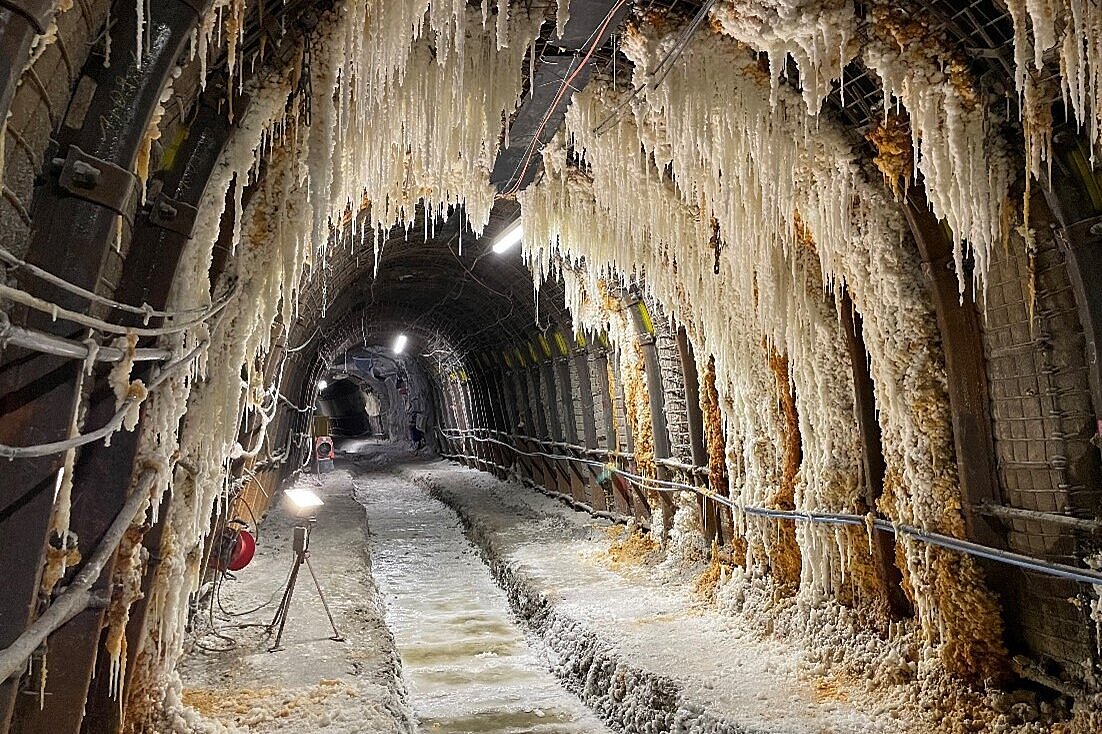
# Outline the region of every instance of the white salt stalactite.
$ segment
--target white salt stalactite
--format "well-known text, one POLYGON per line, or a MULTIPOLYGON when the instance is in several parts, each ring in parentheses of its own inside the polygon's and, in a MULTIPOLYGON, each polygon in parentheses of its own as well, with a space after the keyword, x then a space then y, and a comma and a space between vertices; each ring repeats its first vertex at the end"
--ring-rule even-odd
MULTIPOLYGON (((955 534, 962 532, 949 415, 936 329, 918 265, 899 218, 884 217, 893 206, 882 187, 864 180, 848 142, 830 126, 807 116, 805 102, 784 87, 777 92, 734 46, 706 33, 693 41, 664 81, 629 103, 631 112, 602 133, 596 131, 625 98, 597 82, 576 96, 566 118, 567 135, 545 151, 546 177, 521 195, 526 261, 539 276, 584 265, 585 290, 594 294, 600 280, 638 279, 668 312, 688 322, 697 353, 714 355, 727 435, 740 437, 727 453, 742 470, 732 476, 732 498, 761 506, 778 483, 778 447, 770 440, 778 419, 763 409, 775 387, 765 364, 763 344, 771 344, 790 359, 806 449, 797 498, 800 508, 852 511, 857 491, 852 392, 844 362, 837 356, 838 324, 830 338, 816 337, 828 322, 823 292, 803 287, 796 252, 805 247, 796 231, 804 227, 819 259, 819 286, 833 292, 846 286, 864 321, 889 473, 880 509, 897 521, 955 534), (713 274, 715 231, 725 243, 717 275, 713 274), (584 171, 566 165, 567 140, 584 164, 584 171), (835 379, 826 383, 818 373, 829 364, 835 379), (723 303, 723 309, 699 308, 700 303, 723 303)), ((990 640, 990 630, 971 627, 973 618, 990 625, 993 607, 966 558, 954 574, 934 574, 943 557, 904 543, 920 618, 928 639, 960 665, 959 653, 990 640)), ((864 538, 852 535, 841 552, 833 532, 801 529, 808 593, 836 592, 843 587, 840 564, 865 552, 864 538)), ((674 39, 643 27, 628 32, 623 48, 634 63, 637 88, 674 39)), ((762 520, 745 518, 744 527, 771 553, 762 520)), ((584 297, 567 293, 571 309, 586 305, 584 297)))
MULTIPOLYGON (((151 623, 150 637, 142 642, 150 654, 141 659, 144 674, 153 684, 134 695, 152 695, 173 677, 172 667, 183 646, 187 594, 198 585, 199 569, 194 549, 201 546, 211 509, 217 496, 221 469, 210 464, 228 450, 224 439, 227 423, 236 426, 236 409, 231 413, 224 384, 232 376, 234 383, 240 370, 229 367, 198 391, 195 380, 206 373, 211 358, 224 365, 221 355, 206 355, 193 372, 171 379, 146 405, 141 426, 138 463, 162 467, 152 495, 152 518, 158 518, 160 499, 171 482, 175 499, 165 520, 162 560, 149 602, 151 623), (203 426, 197 435, 180 422, 186 411, 190 423, 203 426), (197 453, 176 463, 174 457, 183 448, 197 453)), ((282 115, 289 89, 275 80, 254 91, 253 102, 215 170, 199 209, 194 238, 190 240, 168 299, 170 310, 186 310, 210 303, 210 284, 207 276, 225 204, 225 193, 235 179, 243 180, 254 161, 253 152, 282 115)), ((268 327, 252 329, 252 336, 236 323, 256 318, 260 313, 229 304, 227 313, 241 312, 231 323, 221 322, 212 334, 186 332, 165 337, 166 346, 186 351, 208 336, 221 351, 227 344, 243 352, 259 349, 257 331, 269 331, 268 327)), ((122 635, 116 634, 110 652, 113 670, 124 671, 122 635)), ((140 700, 137 710, 148 711, 159 707, 160 701, 140 700)), ((237 304, 259 303, 250 300, 243 289, 237 296, 237 304)), ((115 632, 125 628, 125 618, 118 618, 115 632)), ((244 247, 240 258, 246 258, 255 248, 244 247)), ((120 573, 125 576, 129 567, 122 563, 120 573)), ((268 260, 280 267, 277 257, 268 260)))
POLYGON ((857 19, 852 0, 719 0, 712 12, 713 22, 726 34, 753 48, 767 52, 772 72, 771 84, 774 95, 778 88, 777 79, 785 73, 787 60, 790 55, 799 69, 805 104, 809 114, 818 114, 835 81, 841 79, 844 66, 858 55, 859 47, 855 40, 858 34, 857 19))
MULTIPOLYGON (((349 210, 355 218, 363 202, 373 202, 365 226, 375 231, 377 244, 395 222, 411 223, 420 206, 433 219, 461 206, 476 233, 487 223, 495 194, 487 179, 497 154, 502 117, 516 108, 526 54, 544 20, 538 12, 502 4, 494 25, 486 25, 462 2, 351 0, 325 16, 314 37, 312 123, 308 131, 284 116, 290 92, 284 75, 251 91, 252 103, 209 184, 189 252, 185 253, 170 301, 174 304, 210 302, 207 275, 228 187, 233 189, 235 259, 216 291, 237 281, 235 301, 209 333, 180 334, 165 340, 186 349, 207 336, 211 342, 195 372, 175 380, 145 408, 140 459, 167 468, 154 493, 154 504, 171 481, 174 499, 166 520, 164 557, 150 601, 152 631, 143 646, 155 653, 142 673, 175 691, 172 663, 182 650, 187 593, 197 587, 201 572, 193 549, 201 545, 212 507, 224 496, 222 457, 246 451, 238 446, 240 368, 266 356, 273 322, 293 319, 304 266, 349 210), (243 207, 243 191, 263 156, 268 169, 249 205, 243 207), (176 450, 182 452, 171 478, 167 469, 176 450)), ((221 32, 231 44, 240 30, 243 2, 220 2, 204 20, 196 53, 212 53, 221 32)), ((124 650, 116 646, 110 653, 119 676, 125 668, 124 650)), ((325 253, 310 272, 325 271, 325 253)), ((144 711, 166 703, 145 700, 144 711)), ((263 450, 263 441, 248 452, 263 450)))
POLYGON ((934 214, 948 224, 954 239, 954 264, 962 300, 969 286, 974 285, 981 294, 986 289, 986 276, 993 248, 1004 246, 1008 235, 1006 224, 1010 219, 1008 197, 1011 181, 1009 158, 968 75, 955 64, 930 36, 914 39, 915 28, 887 10, 874 15, 874 34, 865 50, 864 60, 880 76, 887 110, 892 99, 900 100, 909 114, 916 167, 923 177, 924 191, 934 214), (967 281, 964 265, 967 247, 975 258, 974 283, 967 281))
POLYGON ((570 14, 569 9, 571 0, 556 0, 556 37, 562 38, 565 31, 566 24, 568 23, 570 14))

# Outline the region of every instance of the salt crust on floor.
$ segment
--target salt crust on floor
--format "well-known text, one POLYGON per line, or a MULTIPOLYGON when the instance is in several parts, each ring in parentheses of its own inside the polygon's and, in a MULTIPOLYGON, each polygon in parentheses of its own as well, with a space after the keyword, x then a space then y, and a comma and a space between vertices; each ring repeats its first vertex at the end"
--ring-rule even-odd
MULTIPOLYGON (((352 481, 347 471, 338 471, 321 477, 302 477, 297 485, 316 490, 326 504, 319 510, 311 544, 311 559, 345 642, 332 642, 327 618, 305 568, 297 583, 283 639, 284 651, 268 653, 269 640, 261 627, 229 627, 235 624, 267 624, 271 619, 292 561, 291 538, 292 521, 281 507, 274 507, 262 526, 256 560, 221 587, 221 602, 227 611, 247 610, 275 596, 273 603, 254 613, 229 620, 215 608, 220 632, 235 639, 237 645, 223 653, 194 648, 178 664, 183 683, 182 704, 172 725, 174 731, 195 732, 245 731, 259 733, 324 732, 328 734, 406 734, 412 730, 393 639, 384 623, 382 609, 372 577, 363 510, 352 496, 352 481)), ((209 613, 199 613, 199 644, 212 648, 228 646, 227 641, 209 633, 209 613)))
POLYGON ((630 668, 652 672, 675 682, 681 724, 687 731, 810 732, 907 732, 906 722, 878 716, 837 695, 826 695, 798 671, 801 652, 792 645, 765 638, 742 627, 737 619, 708 610, 694 600, 690 585, 657 581, 644 574, 610 569, 608 522, 571 509, 532 490, 467 469, 442 464, 430 470, 409 470, 411 475, 456 509, 471 527, 473 535, 489 540, 498 559, 533 592, 548 598, 555 613, 593 634, 630 668), (699 728, 691 722, 700 718, 699 728))
POLYGON ((854 635, 845 609, 829 601, 802 611, 812 621, 793 622, 793 604, 779 605, 770 614, 768 599, 743 600, 746 615, 732 609, 732 597, 760 595, 760 584, 743 580, 716 589, 717 606, 692 593, 703 569, 668 562, 616 563, 610 558, 611 524, 515 482, 504 482, 484 473, 443 462, 428 468, 407 468, 405 473, 458 512, 472 538, 509 594, 513 607, 560 657, 556 672, 594 707, 629 731, 725 732, 988 732, 1002 734, 1096 732, 1090 700, 1076 709, 1076 716, 1065 723, 1045 724, 1045 705, 1018 691, 969 690, 945 675, 889 676, 884 671, 914 667, 899 654, 909 641, 909 632, 885 643, 871 634, 854 635), (656 730, 645 727, 644 700, 630 700, 634 694, 673 711, 656 730), (602 667, 596 674, 602 684, 659 687, 664 697, 677 696, 672 705, 651 691, 594 691, 594 667, 602 667), (587 679, 579 680, 579 667, 590 668, 587 679))
POLYGON ((479 554, 465 536, 457 514, 399 472, 379 470, 386 453, 378 449, 351 459, 359 471, 355 472, 356 496, 366 509, 374 579, 386 606, 386 622, 395 638, 408 691, 408 702, 421 731, 443 734, 612 734, 549 670, 546 646, 515 618, 506 594, 495 582, 479 554))

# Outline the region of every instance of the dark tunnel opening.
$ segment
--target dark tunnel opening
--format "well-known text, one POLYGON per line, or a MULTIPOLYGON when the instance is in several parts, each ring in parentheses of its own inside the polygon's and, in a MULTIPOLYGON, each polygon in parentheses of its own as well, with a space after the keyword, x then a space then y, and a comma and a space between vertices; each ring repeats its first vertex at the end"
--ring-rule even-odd
POLYGON ((377 407, 372 415, 367 412, 368 399, 378 402, 373 393, 365 393, 357 382, 348 378, 339 378, 319 389, 319 412, 330 419, 331 433, 336 437, 372 437, 377 434, 370 417, 378 418, 379 413, 377 407))
POLYGON ((412 340, 399 331, 403 338, 403 352, 408 348, 409 353, 396 353, 393 346, 355 346, 347 349, 319 372, 317 400, 320 413, 329 418, 334 436, 376 438, 401 444, 410 440, 410 427, 427 437, 435 433, 438 410, 431 375, 425 356, 415 352, 421 345, 416 335, 412 340))

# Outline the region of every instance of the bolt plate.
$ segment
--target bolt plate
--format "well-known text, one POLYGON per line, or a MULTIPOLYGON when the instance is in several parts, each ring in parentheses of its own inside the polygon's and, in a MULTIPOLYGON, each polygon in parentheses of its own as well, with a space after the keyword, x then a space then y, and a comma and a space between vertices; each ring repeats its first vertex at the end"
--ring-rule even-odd
POLYGON ((148 220, 151 225, 173 232, 189 239, 191 237, 197 215, 197 209, 191 205, 171 199, 162 193, 157 196, 153 203, 148 215, 148 220))
POLYGON ((107 208, 131 221, 131 203, 136 187, 136 176, 131 172, 116 165, 87 154, 75 145, 70 145, 59 178, 59 186, 75 196, 107 208), (93 169, 98 173, 90 177, 87 172, 93 169))

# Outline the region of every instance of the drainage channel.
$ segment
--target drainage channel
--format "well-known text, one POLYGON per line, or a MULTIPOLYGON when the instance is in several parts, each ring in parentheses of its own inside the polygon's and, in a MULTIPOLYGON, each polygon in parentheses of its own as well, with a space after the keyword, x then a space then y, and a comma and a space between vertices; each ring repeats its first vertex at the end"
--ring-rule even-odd
POLYGON ((400 651, 411 706, 423 732, 443 733, 558 734, 603 733, 611 731, 577 698, 562 688, 550 671, 545 652, 528 640, 512 615, 504 592, 493 583, 488 569, 464 535, 457 514, 413 484, 386 471, 356 476, 356 497, 366 509, 375 580, 387 608, 386 619, 400 651))

